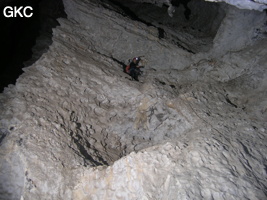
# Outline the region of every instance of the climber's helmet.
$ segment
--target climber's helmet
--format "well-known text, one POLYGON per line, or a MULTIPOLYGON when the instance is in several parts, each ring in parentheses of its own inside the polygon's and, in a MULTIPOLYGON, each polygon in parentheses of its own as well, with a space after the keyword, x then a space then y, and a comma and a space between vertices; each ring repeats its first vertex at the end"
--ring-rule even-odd
POLYGON ((139 57, 135 57, 134 59, 133 57, 133 61, 137 62, 137 64, 140 60, 140 58, 139 57))

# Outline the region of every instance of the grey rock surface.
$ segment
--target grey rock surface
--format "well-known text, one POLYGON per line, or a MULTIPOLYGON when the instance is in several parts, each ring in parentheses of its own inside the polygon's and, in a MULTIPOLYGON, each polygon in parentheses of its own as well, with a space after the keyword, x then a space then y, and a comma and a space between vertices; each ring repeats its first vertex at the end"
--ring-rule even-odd
MULTIPOLYGON (((219 2, 224 2, 231 5, 235 6, 240 9, 257 10, 262 11, 267 8, 267 1, 265 0, 206 0, 204 1, 211 2, 216 2, 221 3, 219 2)), ((175 12, 175 9, 173 10, 172 5, 172 1, 168 0, 156 0, 158 1, 152 0, 134 0, 132 1, 140 2, 144 2, 154 4, 161 7, 161 6, 165 5, 170 7, 168 8, 173 12, 175 12)), ((170 13, 169 15, 172 17, 172 16, 170 13)), ((181 2, 183 2, 182 0, 181 2)))
MULTIPOLYGON (((209 48, 202 52, 200 48, 195 47, 199 52, 193 53, 176 45, 171 41, 181 35, 177 27, 175 37, 158 38, 157 22, 153 22, 154 16, 143 18, 151 21, 153 27, 123 15, 121 8, 106 1, 93 1, 63 0, 68 19, 58 19, 60 25, 53 30, 53 41, 48 51, 43 54, 38 61, 25 69, 15 85, 10 85, 0 96, 0 199, 17 200, 55 199, 59 200, 112 199, 215 199, 232 200, 241 199, 262 200, 267 198, 267 129, 267 95, 266 91, 267 83, 266 14, 256 11, 239 10, 225 4, 217 9, 225 12, 214 23, 214 35, 208 39, 209 48), (139 82, 131 81, 129 76, 123 72, 121 63, 127 63, 128 59, 140 55, 145 55, 144 61, 145 67, 139 82)), ((189 34, 184 36, 184 43, 199 44, 198 34, 189 34)), ((167 25, 163 23, 161 27, 165 29, 167 25)))
POLYGON ((234 0, 206 0, 204 1, 217 2, 225 2, 229 4, 233 5, 241 9, 257 10, 262 11, 267 8, 267 1, 265 0, 234 0))

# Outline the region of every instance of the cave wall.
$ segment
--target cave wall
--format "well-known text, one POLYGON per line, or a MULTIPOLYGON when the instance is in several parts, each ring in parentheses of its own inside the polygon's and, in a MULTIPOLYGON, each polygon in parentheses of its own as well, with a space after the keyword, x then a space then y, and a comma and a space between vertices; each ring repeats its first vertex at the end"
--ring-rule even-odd
MULTIPOLYGON (((267 7, 267 1, 265 0, 206 0, 204 1, 211 2, 226 2, 226 3, 237 7, 240 9, 257 10, 262 11, 266 9, 267 7)), ((171 16, 171 13, 176 9, 172 8, 172 4, 173 0, 161 0, 157 1, 153 0, 132 0, 138 2, 143 2, 155 4, 155 5, 160 6, 166 5, 169 6, 169 13, 171 16)), ((182 2, 189 2, 190 0, 177 0, 175 1, 182 2)))
POLYGON ((227 13, 217 32, 217 34, 214 40, 214 46, 211 51, 215 56, 217 52, 222 55, 230 51, 237 51, 245 47, 253 44, 256 40, 261 39, 262 36, 265 37, 266 31, 266 13, 258 11, 248 10, 242 10, 228 5, 224 5, 228 8, 225 8, 227 13))
MULTIPOLYGON (((194 15, 193 14, 187 23, 191 25, 182 24, 177 27, 167 23, 164 27, 164 21, 161 26, 157 23, 153 26, 133 21, 126 18, 120 19, 120 11, 116 10, 112 13, 106 10, 109 20, 102 23, 106 26, 97 26, 101 17, 91 17, 88 21, 85 13, 75 14, 77 5, 71 5, 71 3, 65 2, 66 11, 70 19, 78 20, 86 27, 84 31, 92 33, 89 39, 92 44, 87 47, 91 46, 101 53, 107 55, 111 56, 120 61, 125 62, 130 58, 136 55, 144 55, 148 62, 146 64, 155 68, 161 68, 170 69, 168 68, 182 69, 190 65, 192 59, 198 59, 203 52, 209 52, 204 57, 217 57, 222 55, 229 51, 237 51, 244 47, 265 36, 266 28, 266 13, 257 11, 241 10, 225 4, 220 4, 216 8, 220 14, 212 19, 210 15, 203 14, 204 17, 199 18, 202 12, 206 13, 206 10, 201 8, 204 4, 192 1, 188 5, 194 15), (158 38, 159 32, 158 28, 162 28, 165 32, 166 38, 158 38), (180 31, 184 25, 189 27, 184 31, 180 31), (102 40, 100 41, 96 38, 100 33, 102 40), (190 32, 192 28, 196 30, 189 34, 185 32, 190 32), (201 52, 195 56, 191 52, 201 52), (201 28, 204 29, 201 33, 197 30, 201 28), (115 27, 110 35, 112 25, 115 27), (169 47, 167 48, 160 48, 161 45, 169 47)), ((140 13, 140 19, 152 24, 153 20, 143 16, 140 13)), ((168 17, 174 22, 180 18, 168 17)), ((141 11, 136 11, 137 16, 141 11)), ((147 13, 154 12, 148 10, 147 13)), ((214 8, 210 5, 210 9, 214 8)), ((136 9, 133 7, 133 11, 136 9)))
POLYGON ((148 26, 152 26, 159 29, 160 39, 165 40, 181 49, 187 50, 188 52, 195 53, 207 51, 212 47, 212 41, 215 36, 223 18, 225 17, 225 11, 221 5, 207 2, 203 1, 198 1, 194 0, 190 1, 185 1, 173 3, 175 11, 170 18, 167 11, 169 9, 164 6, 160 6, 144 2, 144 3, 129 1, 122 1, 116 0, 116 5, 120 5, 125 12, 129 12, 130 9, 131 16, 134 16, 134 20, 142 22, 148 26))
POLYGON ((106 2, 92 1, 77 1, 63 0, 68 18, 57 20, 61 24, 53 30, 53 42, 39 60, 28 67, 23 69, 25 73, 18 79, 15 86, 10 85, 0 96, 0 143, 0 180, 6 180, 0 184, 0 196, 6 200, 29 199, 164 199, 178 198, 183 199, 253 199, 260 200, 266 198, 266 97, 266 39, 264 25, 265 13, 247 11, 225 6, 226 16, 220 25, 214 40, 214 46, 211 51, 194 54, 176 46, 169 41, 158 38, 158 29, 120 14, 120 8, 106 2), (142 83, 130 81, 128 76, 122 72, 120 61, 125 62, 137 54, 146 55, 147 63, 142 83), (141 121, 141 127, 137 127, 137 121, 141 121), (245 32, 238 32, 239 27, 245 32), (219 35, 226 40, 219 39, 219 35))
MULTIPOLYGON (((146 65, 156 68, 172 68, 170 67, 182 68, 190 63, 190 53, 176 47, 177 46, 161 40, 158 37, 158 29, 138 22, 133 21, 126 17, 122 17, 120 14, 101 8, 97 8, 92 5, 92 9, 87 10, 83 12, 78 11, 84 9, 82 3, 78 4, 68 1, 64 1, 65 9, 69 19, 72 20, 78 21, 80 26, 85 33, 89 33, 90 35, 85 42, 88 44, 87 48, 92 48, 102 54, 107 55, 123 62, 127 63, 127 60, 135 56, 144 56, 147 61, 146 65), (100 36, 102 40, 98 40, 100 36), (93 16, 90 15, 94 12, 93 16)), ((90 4, 95 4, 97 3, 91 0, 90 4)))
POLYGON ((206 0, 204 1, 217 2, 226 2, 228 4, 235 6, 240 9, 257 10, 262 11, 266 9, 267 7, 267 1, 265 0, 234 0, 206 0))

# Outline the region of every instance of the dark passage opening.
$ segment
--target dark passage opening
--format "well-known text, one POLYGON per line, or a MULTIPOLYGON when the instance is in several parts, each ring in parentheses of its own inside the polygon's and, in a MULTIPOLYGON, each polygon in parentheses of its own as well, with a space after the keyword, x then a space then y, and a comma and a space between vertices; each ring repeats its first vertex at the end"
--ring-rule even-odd
POLYGON ((139 2, 131 0, 108 0, 102 1, 108 4, 112 7, 117 7, 116 11, 122 14, 123 16, 127 16, 132 19, 143 23, 148 26, 152 26, 158 29, 158 38, 169 42, 186 51, 192 53, 205 52, 209 51, 213 44, 213 40, 216 35, 221 23, 225 16, 225 12, 223 7, 221 4, 195 0, 170 0, 172 6, 171 8, 169 3, 161 1, 152 3, 143 2, 139 2), (168 13, 173 9, 172 16, 168 13), (121 11, 117 11, 119 7, 121 11))
POLYGON ((179 7, 181 3, 183 5, 185 9, 184 14, 185 18, 188 20, 189 20, 191 12, 190 8, 186 5, 192 0, 172 0, 171 3, 173 6, 179 7))
POLYGON ((15 84, 18 77, 23 73, 22 68, 30 65, 36 61, 48 48, 52 41, 52 28, 58 25, 57 18, 66 16, 63 5, 62 0, 14 0, 12 1, 2 2, 0 5, 1 12, 0 21, 1 29, 0 38, 1 62, 0 85, 0 92, 3 92, 4 88, 11 84, 15 84), (32 13, 34 14, 29 18, 23 17, 10 17, 8 18, 4 16, 3 11, 6 6, 17 7, 24 6, 31 6, 33 9, 32 13), (37 42, 42 40, 42 45, 37 42), (26 64, 25 61, 29 61, 26 64), (32 48, 36 47, 35 50, 32 48))

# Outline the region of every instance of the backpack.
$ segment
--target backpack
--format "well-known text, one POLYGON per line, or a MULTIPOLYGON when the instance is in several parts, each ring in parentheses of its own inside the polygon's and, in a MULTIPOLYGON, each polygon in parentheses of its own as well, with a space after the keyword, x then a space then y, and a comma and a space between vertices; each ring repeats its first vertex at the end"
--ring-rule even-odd
POLYGON ((128 73, 130 72, 130 65, 127 65, 125 69, 125 72, 128 73))

